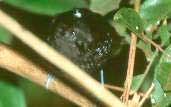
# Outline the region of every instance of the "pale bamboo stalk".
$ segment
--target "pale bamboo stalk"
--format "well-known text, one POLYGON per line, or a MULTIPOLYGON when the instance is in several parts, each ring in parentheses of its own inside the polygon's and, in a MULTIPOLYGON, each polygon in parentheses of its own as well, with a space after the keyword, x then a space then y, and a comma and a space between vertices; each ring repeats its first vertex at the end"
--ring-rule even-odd
MULTIPOLYGON (((41 68, 37 66, 26 58, 19 54, 15 51, 11 49, 7 46, 3 44, 0 44, 0 67, 8 70, 18 75, 28 79, 44 87, 45 87, 45 82, 47 78, 47 72, 42 69, 41 68)), ((52 79, 54 80, 51 80, 48 86, 48 89, 58 94, 68 100, 78 105, 78 106, 85 107, 93 107, 94 105, 88 100, 77 92, 72 89, 63 83, 63 82, 56 78, 52 79)))
POLYGON ((46 59, 57 67, 59 67, 62 71, 63 72, 69 76, 76 82, 82 86, 84 88, 107 106, 110 107, 124 107, 124 106, 119 99, 110 92, 103 87, 96 81, 88 75, 82 70, 58 52, 53 49, 44 42, 37 38, 37 36, 25 29, 18 23, 13 19, 1 10, 0 11, 0 22, 1 26, 2 26, 8 30, 12 33, 13 33, 15 37, 16 37, 22 41, 29 46, 40 55, 46 59))
POLYGON ((150 95, 154 88, 154 85, 153 82, 151 86, 145 94, 145 95, 141 100, 139 103, 139 107, 141 107, 144 103, 146 100, 150 95))

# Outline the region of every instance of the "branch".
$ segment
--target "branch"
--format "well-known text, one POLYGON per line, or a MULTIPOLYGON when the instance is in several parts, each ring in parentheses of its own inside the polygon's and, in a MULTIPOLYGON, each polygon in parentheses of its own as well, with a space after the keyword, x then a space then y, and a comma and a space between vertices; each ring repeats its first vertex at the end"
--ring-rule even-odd
POLYGON ((127 74, 125 82, 125 87, 124 85, 125 89, 121 97, 122 101, 127 104, 128 104, 130 90, 133 78, 134 66, 135 59, 136 47, 137 38, 135 34, 133 33, 131 33, 131 40, 129 54, 128 66, 127 70, 127 74))
POLYGON ((1 10, 0 11, 0 22, 1 26, 2 26, 8 30, 12 33, 13 33, 15 37, 16 37, 22 41, 29 46, 40 55, 46 59, 51 63, 55 65, 55 66, 59 68, 73 80, 84 88, 107 106, 111 107, 124 107, 124 106, 119 100, 116 96, 112 95, 112 93, 107 90, 103 87, 96 81, 88 75, 82 70, 74 64, 69 60, 62 55, 60 53, 53 49, 44 42, 37 38, 39 36, 37 36, 25 29, 18 23, 13 19, 1 10))
MULTIPOLYGON (((47 74, 48 75, 44 70, 39 67, 35 65, 27 59, 26 58, 19 54, 15 51, 11 49, 7 46, 3 44, 0 44, 0 67, 4 68, 5 69, 9 70, 9 71, 21 76, 30 80, 42 86, 45 86, 45 82, 47 78, 47 74)), ((59 80, 55 78, 49 84, 48 89, 56 93, 74 103, 80 106, 85 107, 92 107, 93 105, 91 102, 72 89, 64 84, 64 83, 59 80)))
MULTIPOLYGON (((115 91, 123 92, 125 89, 121 87, 107 84, 103 85, 106 86, 104 87, 112 90, 115 91)), ((133 94, 137 93, 136 91, 130 90, 130 91, 129 95, 133 95, 133 94)), ((145 93, 140 92, 138 92, 138 95, 142 96, 143 98, 144 94, 145 93)))
POLYGON ((146 41, 152 45, 166 56, 169 57, 171 56, 160 47, 162 46, 160 46, 150 39, 143 33, 142 35, 142 39, 145 41, 146 41))

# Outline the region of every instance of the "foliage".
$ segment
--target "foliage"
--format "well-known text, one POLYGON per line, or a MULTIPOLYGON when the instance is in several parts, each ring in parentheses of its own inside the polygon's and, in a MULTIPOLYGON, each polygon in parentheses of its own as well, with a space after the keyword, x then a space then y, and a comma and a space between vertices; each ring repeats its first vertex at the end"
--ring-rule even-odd
MULTIPOLYGON (((171 104, 171 78, 170 80, 171 72, 171 56, 167 56, 162 54, 162 53, 157 57, 158 61, 152 55, 157 52, 155 49, 152 49, 152 45, 141 39, 142 33, 145 33, 147 37, 157 42, 160 46, 166 47, 165 51, 171 55, 171 43, 170 38, 171 34, 171 25, 170 21, 171 11, 171 0, 144 0, 140 6, 140 11, 136 12, 128 2, 124 4, 130 5, 129 8, 123 5, 125 1, 119 0, 77 0, 4 0, 3 2, 12 6, 19 8, 35 14, 53 16, 65 12, 74 8, 87 8, 91 10, 107 17, 107 20, 111 22, 111 21, 119 35, 125 39, 127 44, 129 44, 129 36, 130 32, 134 32, 138 36, 139 40, 136 46, 143 51, 145 55, 147 60, 151 63, 149 71, 148 69, 148 74, 141 74, 134 76, 134 80, 133 82, 132 89, 136 90, 136 91, 144 85, 148 84, 153 82, 155 84, 155 88, 152 94, 151 99, 153 107, 169 107, 171 104), (118 10, 114 15, 112 12, 116 11, 117 8, 118 10), (119 6, 120 2, 123 4, 119 6), (114 21, 111 17, 111 13, 114 21), (144 80, 145 77, 145 82, 144 80)), ((20 88, 7 83, 2 83, 1 81, 0 86, 0 107, 14 107, 14 105, 17 107, 25 107, 26 105, 23 93, 20 88), (17 101, 15 100, 17 96, 17 101)), ((12 36, 11 36, 10 32, 6 31, 4 28, 0 27, 0 41, 10 44, 12 40, 12 36)))
POLYGON ((4 82, 1 81, 0 84, 0 93, 1 91, 0 100, 0 107, 15 107, 13 106, 18 107, 26 107, 26 105, 24 95, 21 89, 11 84, 4 82))
POLYGON ((0 38, 0 42, 10 43, 12 41, 12 37, 10 33, 5 29, 1 27, 0 28, 0 36, 1 34, 0 38))
POLYGON ((18 7, 26 10, 29 11, 41 14, 53 15, 61 13, 72 9, 76 7, 79 8, 84 7, 84 9, 88 5, 86 1, 82 0, 67 0, 63 1, 59 0, 6 0, 3 2, 5 2, 18 7))

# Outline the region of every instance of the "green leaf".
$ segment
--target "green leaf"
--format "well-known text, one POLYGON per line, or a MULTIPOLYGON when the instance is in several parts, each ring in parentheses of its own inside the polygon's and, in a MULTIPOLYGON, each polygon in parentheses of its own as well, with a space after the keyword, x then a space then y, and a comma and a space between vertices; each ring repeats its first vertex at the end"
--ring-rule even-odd
POLYGON ((156 66, 156 64, 158 64, 160 57, 159 59, 160 55, 159 57, 158 52, 157 50, 153 55, 150 62, 145 71, 143 75, 144 76, 138 77, 138 82, 136 84, 136 90, 141 90, 139 91, 146 92, 148 90, 152 83, 154 79, 154 73, 156 66))
POLYGON ((113 10, 119 8, 119 5, 121 0, 104 0, 106 1, 102 0, 90 0, 90 9, 95 12, 100 13, 98 14, 104 15, 113 10))
MULTIPOLYGON (((111 23, 113 27, 114 27, 116 31, 119 35, 119 36, 127 38, 130 38, 129 35, 129 33, 128 33, 126 28, 124 28, 126 27, 118 23, 114 23, 113 20, 111 23)), ((129 40, 130 40, 131 39, 129 39, 129 40)))
POLYGON ((11 33, 10 33, 5 29, 0 26, 0 42, 9 43, 11 43, 12 39, 12 37, 11 33))
POLYGON ((159 103, 157 107, 170 107, 171 103, 171 93, 166 93, 168 94, 165 94, 161 101, 159 103))
POLYGON ((144 79, 144 74, 141 74, 133 77, 133 81, 131 87, 132 90, 137 91, 138 91, 140 81, 141 81, 143 77, 144 79))
POLYGON ((86 0, 4 0, 4 2, 20 8, 23 9, 24 9, 31 12, 42 14, 50 15, 54 15, 70 10, 74 8, 79 8, 88 7, 88 4, 86 0))
POLYGON ((29 80, 23 78, 19 78, 18 84, 22 89, 24 92, 25 96, 27 100, 27 104, 30 105, 27 107, 54 107, 58 106, 56 107, 75 107, 75 105, 71 104, 72 103, 65 101, 67 100, 61 97, 62 96, 57 95, 43 87, 39 85, 34 83, 29 80))
MULTIPOLYGON (((151 44, 143 40, 139 40, 137 44, 137 47, 143 51, 145 55, 147 60, 149 60, 153 57, 151 57, 153 54, 151 47, 151 44)), ((151 39, 152 37, 152 33, 150 32, 148 32, 146 33, 147 37, 151 39)))
POLYGON ((147 21, 152 22, 154 22, 162 19, 163 18, 168 16, 169 14, 170 12, 171 14, 171 0, 147 0, 141 5, 140 12, 140 16, 147 21))
POLYGON ((164 91, 161 86, 161 85, 158 80, 155 79, 153 82, 154 84, 154 88, 151 95, 151 100, 152 104, 157 104, 161 101, 164 96, 164 91))
POLYGON ((22 90, 21 90, 15 86, 14 86, 11 84, 3 82, 0 82, 0 107, 26 107, 25 99, 23 94, 22 90))
POLYGON ((161 41, 162 45, 167 46, 170 42, 170 34, 168 30, 168 27, 165 25, 162 26, 158 28, 160 29, 157 31, 159 31, 158 34, 161 39, 161 41))
MULTIPOLYGON (((171 78, 170 80, 171 72, 171 68, 170 70, 171 66, 171 57, 165 56, 167 55, 162 55, 160 61, 157 66, 155 70, 155 77, 158 81, 159 80, 160 83, 164 91, 171 91, 171 78)), ((171 55, 171 45, 169 45, 165 51, 170 55, 171 55)))
POLYGON ((160 67, 158 70, 158 78, 157 78, 160 82, 162 84, 162 88, 166 91, 170 91, 171 89, 171 77, 170 79, 171 75, 171 63, 162 63, 161 62, 160 67))
POLYGON ((122 24, 130 30, 138 35, 142 35, 141 34, 143 31, 143 21, 137 12, 130 8, 123 8, 121 9, 115 14, 114 19, 115 22, 122 24))

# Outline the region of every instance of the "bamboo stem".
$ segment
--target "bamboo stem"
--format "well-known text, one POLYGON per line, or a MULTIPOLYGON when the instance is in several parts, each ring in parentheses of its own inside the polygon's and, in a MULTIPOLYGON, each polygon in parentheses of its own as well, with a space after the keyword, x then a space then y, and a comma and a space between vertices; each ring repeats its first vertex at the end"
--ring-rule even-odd
MULTIPOLYGON (((3 44, 0 44, 0 67, 8 70, 18 75, 28 79, 44 87, 45 86, 45 82, 47 78, 47 72, 42 69, 34 64, 30 61, 21 55, 19 54, 15 51, 11 49, 7 46, 3 44)), ((78 106, 85 107, 91 107, 93 106, 92 102, 91 102, 77 92, 72 89, 66 85, 61 81, 59 79, 55 78, 49 84, 48 89, 58 94, 66 99, 67 99, 72 102, 78 105, 78 106)))

